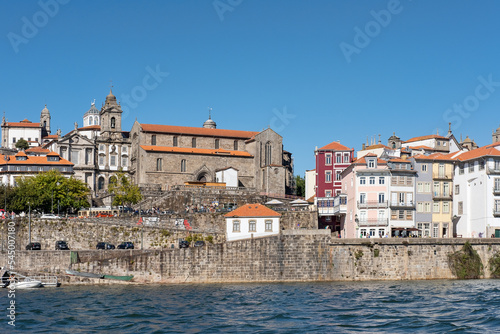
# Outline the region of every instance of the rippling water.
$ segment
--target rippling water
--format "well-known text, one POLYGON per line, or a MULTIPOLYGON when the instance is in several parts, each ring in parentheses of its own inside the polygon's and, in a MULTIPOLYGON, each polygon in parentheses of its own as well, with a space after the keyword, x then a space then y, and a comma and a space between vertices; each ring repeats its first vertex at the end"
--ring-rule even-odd
MULTIPOLYGON (((6 312, 1 316, 0 333, 14 332, 41 333, 209 333, 330 333, 334 332, 343 333, 487 333, 500 332, 500 280, 446 281, 409 281, 317 283, 176 285, 135 286, 129 285, 101 286, 66 286, 16 292, 16 330, 7 324, 6 312)), ((3 289, 0 293, 0 304, 3 311, 8 305, 7 291, 3 289)))

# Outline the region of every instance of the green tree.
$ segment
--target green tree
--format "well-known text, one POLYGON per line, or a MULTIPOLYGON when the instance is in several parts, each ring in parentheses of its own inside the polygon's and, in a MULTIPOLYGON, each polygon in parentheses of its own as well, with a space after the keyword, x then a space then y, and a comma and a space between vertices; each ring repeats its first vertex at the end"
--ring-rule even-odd
POLYGON ((121 170, 116 173, 116 175, 110 178, 108 189, 109 193, 113 195, 113 205, 118 206, 129 206, 137 203, 142 199, 142 195, 138 186, 133 184, 127 175, 121 170))
POLYGON ((15 147, 19 150, 25 150, 29 148, 29 143, 25 140, 22 138, 16 142, 15 147))
POLYGON ((32 209, 39 209, 44 212, 48 212, 61 211, 72 211, 79 208, 89 206, 88 197, 89 191, 85 183, 72 177, 68 178, 64 176, 59 172, 55 170, 51 170, 31 177, 24 177, 17 180, 17 185, 14 197, 12 201, 12 208, 17 211, 26 211, 30 204, 32 209))
POLYGON ((296 192, 297 196, 305 197, 305 180, 301 176, 297 175, 295 179, 296 185, 296 192))

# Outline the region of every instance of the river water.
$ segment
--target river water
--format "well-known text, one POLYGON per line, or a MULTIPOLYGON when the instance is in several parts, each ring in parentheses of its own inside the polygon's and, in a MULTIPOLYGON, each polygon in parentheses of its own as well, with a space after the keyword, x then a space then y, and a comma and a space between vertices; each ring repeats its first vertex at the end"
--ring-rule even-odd
POLYGON ((0 333, 189 333, 406 333, 489 333, 500 332, 500 280, 441 280, 437 281, 399 281, 308 283, 244 284, 70 286, 15 292, 16 307, 15 328, 9 325, 6 308, 10 300, 4 288, 0 292, 0 303, 4 313, 1 318, 0 333))

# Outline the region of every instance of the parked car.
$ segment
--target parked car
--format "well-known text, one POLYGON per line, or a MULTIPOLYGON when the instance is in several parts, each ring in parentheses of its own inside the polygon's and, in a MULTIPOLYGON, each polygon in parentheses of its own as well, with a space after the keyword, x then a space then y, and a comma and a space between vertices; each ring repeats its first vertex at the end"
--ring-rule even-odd
POLYGON ((194 247, 201 247, 205 246, 205 242, 201 240, 199 240, 194 243, 194 247))
POLYGON ((188 241, 184 240, 180 240, 179 243, 179 248, 188 248, 190 244, 188 241))
POLYGON ((66 241, 56 241, 55 248, 55 250, 70 250, 70 249, 67 244, 66 241))
POLYGON ((111 249, 115 249, 115 245, 109 243, 103 242, 98 242, 96 246, 96 249, 105 249, 103 250, 111 249))
POLYGON ((131 242, 123 242, 116 247, 119 249, 134 249, 134 244, 131 242))
POLYGON ((44 214, 39 218, 44 219, 60 219, 61 217, 57 215, 53 214, 44 214))
POLYGON ((41 244, 38 242, 33 242, 31 243, 26 246, 26 250, 41 250, 41 244))

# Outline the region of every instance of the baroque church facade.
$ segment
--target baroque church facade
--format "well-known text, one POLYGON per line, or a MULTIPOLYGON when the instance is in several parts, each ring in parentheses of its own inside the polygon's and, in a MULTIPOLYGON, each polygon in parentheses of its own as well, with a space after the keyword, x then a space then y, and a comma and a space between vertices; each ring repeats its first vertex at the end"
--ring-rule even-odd
POLYGON ((122 108, 111 90, 99 111, 93 102, 90 109, 83 115, 83 128, 75 122, 73 130, 62 136, 60 130, 52 136, 50 126, 51 116, 46 106, 41 112, 40 123, 33 123, 27 120, 16 123, 9 123, 3 117, 2 126, 2 147, 12 149, 20 138, 28 140, 30 147, 25 154, 41 156, 55 151, 61 158, 72 163, 75 177, 84 181, 92 192, 93 197, 101 197, 105 195, 111 178, 120 170, 128 173, 134 183, 143 188, 152 188, 163 191, 190 183, 214 183, 220 180, 219 173, 230 169, 233 180, 225 183, 262 193, 281 194, 290 194, 294 193, 293 161, 290 152, 283 150, 283 138, 270 128, 259 132, 219 129, 211 117, 200 127, 189 127, 154 124, 145 124, 135 121, 130 132, 122 130, 122 108))

